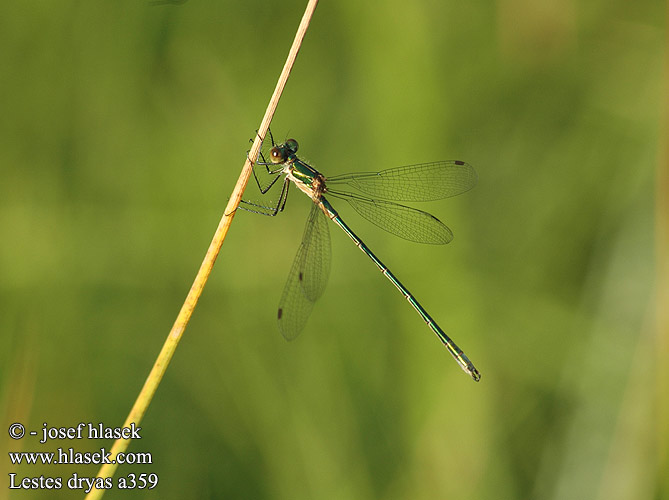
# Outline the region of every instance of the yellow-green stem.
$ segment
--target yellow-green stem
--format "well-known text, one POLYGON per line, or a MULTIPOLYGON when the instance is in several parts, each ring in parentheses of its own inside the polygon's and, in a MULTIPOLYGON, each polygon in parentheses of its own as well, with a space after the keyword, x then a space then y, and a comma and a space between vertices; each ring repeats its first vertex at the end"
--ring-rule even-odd
MULTIPOLYGON (((267 132, 282 93, 293 66, 317 4, 319 0, 309 0, 286 61, 252 146, 237 182, 199 270, 181 309, 144 385, 124 423, 125 428, 133 423, 139 425, 162 378, 187 325, 213 267, 215 261, 227 233, 252 171, 252 166, 257 158, 264 138, 267 132)), ((113 463, 117 455, 128 448, 130 440, 119 439, 113 445, 110 458, 113 463)), ((116 463, 102 465, 96 477, 112 477, 117 467, 116 463)), ((93 488, 86 497, 86 500, 100 499, 106 490, 93 488)))

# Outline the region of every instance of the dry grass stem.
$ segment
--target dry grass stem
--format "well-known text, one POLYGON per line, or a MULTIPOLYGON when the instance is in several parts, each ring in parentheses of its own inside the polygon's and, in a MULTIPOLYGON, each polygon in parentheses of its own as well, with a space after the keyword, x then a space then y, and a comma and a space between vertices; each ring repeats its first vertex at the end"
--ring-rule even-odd
MULTIPOLYGON (((252 172, 252 167, 259 154, 262 143, 267 132, 282 93, 293 66, 317 4, 318 0, 309 0, 307 7, 300 24, 286 61, 252 146, 226 208, 195 279, 167 338, 142 389, 135 402, 124 424, 126 427, 133 423, 139 425, 175 351, 210 274, 252 172)), ((128 448, 130 440, 118 439, 111 449, 111 460, 128 448)), ((103 464, 96 477, 104 478, 113 476, 118 464, 103 464)), ((103 489, 92 489, 90 493, 86 496, 86 500, 100 499, 106 490, 103 489)))

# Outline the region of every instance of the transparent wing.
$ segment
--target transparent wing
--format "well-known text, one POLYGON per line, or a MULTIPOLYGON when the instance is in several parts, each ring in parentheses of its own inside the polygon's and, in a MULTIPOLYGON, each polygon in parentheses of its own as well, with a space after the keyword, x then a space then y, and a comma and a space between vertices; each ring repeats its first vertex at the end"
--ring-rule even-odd
POLYGON ((378 172, 371 172, 339 175, 327 179, 327 186, 347 185, 375 198, 382 198, 387 200, 408 201, 431 201, 454 196, 470 190, 477 183, 477 174, 471 165, 461 161, 441 161, 429 163, 417 164, 389 169, 378 172))
POLYGON ((279 329, 284 337, 289 340, 296 338, 303 329, 312 310, 314 304, 324 291, 330 271, 330 238, 327 218, 317 204, 313 204, 305 228, 303 238, 293 263, 279 303, 278 316, 279 329))
POLYGON ((437 218, 426 212, 388 201, 370 199, 350 193, 333 191, 329 190, 328 195, 345 200, 362 216, 382 229, 400 237, 414 242, 434 244, 447 244, 454 238, 451 230, 437 218))

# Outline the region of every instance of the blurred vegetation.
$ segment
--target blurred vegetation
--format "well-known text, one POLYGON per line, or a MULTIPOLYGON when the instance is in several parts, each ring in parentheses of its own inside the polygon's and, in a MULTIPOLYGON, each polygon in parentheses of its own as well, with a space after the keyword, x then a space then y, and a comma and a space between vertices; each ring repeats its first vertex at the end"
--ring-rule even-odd
MULTIPOLYGON (((287 344, 276 329, 276 306, 308 214, 309 200, 294 190, 284 214, 274 219, 239 212, 183 341, 129 451, 152 452, 153 465, 119 467, 117 474, 159 473, 159 488, 134 493, 141 498, 358 499, 668 499, 666 434, 660 434, 657 409, 669 405, 656 369, 663 364, 654 317, 654 177, 666 139, 661 133, 666 6, 660 1, 449 2, 435 1, 369 3, 349 1, 321 2, 272 126, 276 138, 296 137, 304 157, 327 175, 443 159, 463 159, 475 166, 481 179, 476 189, 455 199, 422 205, 452 227, 456 238, 447 248, 416 245, 383 233, 342 206, 341 214, 408 286, 483 372, 482 382, 474 385, 401 297, 342 233, 332 226, 333 270, 327 291, 299 340, 287 344)), ((35 430, 94 421, 120 427, 144 381, 192 281, 236 179, 307 2, 219 2, 192 0, 181 5, 152 6, 142 2, 4 2, 0 8, 0 186, 0 333, 0 401, 4 428, 16 420, 35 430)), ((0 477, 96 475, 97 466, 10 466, 3 457, 0 477)), ((32 437, 6 442, 8 451, 94 450, 112 443, 56 441, 41 446, 32 437)), ((2 487, 0 498, 73 498, 72 491, 12 491, 2 487)), ((115 489, 104 498, 128 495, 115 489)))

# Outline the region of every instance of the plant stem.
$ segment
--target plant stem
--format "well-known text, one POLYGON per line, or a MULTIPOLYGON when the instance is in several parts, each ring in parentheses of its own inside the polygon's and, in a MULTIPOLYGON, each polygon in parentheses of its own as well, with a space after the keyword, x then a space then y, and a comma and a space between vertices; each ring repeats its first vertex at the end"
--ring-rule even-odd
MULTIPOLYGON (((209 276, 252 172, 252 167, 259 154, 260 149, 287 81, 316 7, 318 0, 309 0, 286 61, 252 146, 226 208, 195 279, 164 344, 142 389, 124 423, 124 428, 133 424, 139 425, 153 397, 187 325, 209 276)), ((119 439, 113 445, 110 458, 113 463, 117 455, 128 448, 130 440, 119 439)), ((104 478, 113 476, 118 464, 103 464, 96 477, 104 478)), ((93 488, 84 499, 93 500, 101 498, 106 490, 93 488)))

